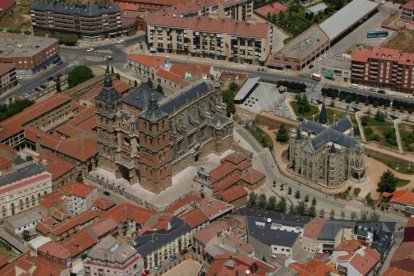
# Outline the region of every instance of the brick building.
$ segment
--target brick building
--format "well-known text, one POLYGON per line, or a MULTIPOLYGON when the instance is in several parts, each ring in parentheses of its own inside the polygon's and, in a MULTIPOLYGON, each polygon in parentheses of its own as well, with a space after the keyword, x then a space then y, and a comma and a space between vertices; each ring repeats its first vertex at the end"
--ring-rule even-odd
POLYGON ((212 152, 221 153, 228 149, 232 142, 232 120, 225 117, 220 92, 209 84, 205 82, 198 83, 178 95, 167 98, 157 91, 144 84, 124 98, 114 89, 107 69, 107 76, 102 90, 96 98, 97 106, 98 161, 99 165, 115 172, 118 177, 122 177, 133 183, 139 181, 143 187, 158 194, 171 184, 172 176, 203 156, 212 152))
POLYGON ((16 7, 16 1, 14 0, 2 0, 0 3, 0 21, 4 16, 13 14, 14 10, 16 7))
POLYGON ((8 90, 18 85, 18 81, 17 78, 15 65, 11 63, 0 63, 0 95, 7 91, 8 90))
POLYGON ((410 23, 414 22, 414 1, 410 1, 402 5, 402 11, 401 18, 402 20, 410 23))
POLYGON ((46 67, 51 64, 53 58, 59 54, 59 44, 58 39, 33 36, 29 36, 16 34, 3 34, 0 38, 0 63, 13 63, 15 66, 17 75, 24 77, 29 77, 45 68, 46 67))
POLYGON ((371 50, 361 50, 355 53, 352 58, 351 73, 351 81, 354 83, 359 83, 373 86, 389 88, 410 93, 414 91, 414 54, 405 52, 399 50, 379 47, 375 47, 371 50))
POLYGON ((121 11, 115 3, 93 4, 69 4, 58 1, 47 2, 43 1, 33 1, 31 8, 31 18, 33 29, 37 31, 72 33, 77 35, 84 39, 93 41, 100 40, 106 37, 114 37, 123 34, 134 34, 137 28, 137 19, 122 20, 121 16, 121 11))

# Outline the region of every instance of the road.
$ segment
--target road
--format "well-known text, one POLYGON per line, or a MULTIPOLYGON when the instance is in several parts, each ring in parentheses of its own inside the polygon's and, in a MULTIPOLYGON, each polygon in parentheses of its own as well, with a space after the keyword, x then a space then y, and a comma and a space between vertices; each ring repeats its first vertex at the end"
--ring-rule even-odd
MULTIPOLYGON (((307 194, 311 197, 315 198, 319 204, 330 206, 331 209, 335 209, 337 215, 342 211, 349 210, 350 205, 354 204, 352 202, 334 198, 305 185, 299 184, 281 174, 271 154, 268 150, 263 148, 243 127, 236 125, 235 130, 253 149, 257 153, 268 180, 272 183, 275 179, 277 184, 283 183, 294 190, 299 190, 303 194, 307 194)), ((382 212, 377 210, 377 212, 382 220, 387 221, 394 221, 404 226, 406 222, 406 218, 399 216, 382 212)), ((373 212, 372 208, 359 206, 355 208, 365 211, 369 213, 373 212)))

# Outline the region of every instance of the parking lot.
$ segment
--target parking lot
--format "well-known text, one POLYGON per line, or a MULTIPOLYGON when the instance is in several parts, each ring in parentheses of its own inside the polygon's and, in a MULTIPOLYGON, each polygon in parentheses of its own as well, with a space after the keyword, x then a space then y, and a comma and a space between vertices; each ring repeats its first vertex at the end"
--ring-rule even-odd
POLYGON ((245 109, 255 113, 259 113, 261 111, 272 111, 277 113, 277 114, 289 117, 290 113, 285 103, 285 98, 283 94, 280 94, 279 90, 275 84, 269 83, 260 82, 256 89, 251 93, 249 97, 245 99, 243 103, 239 106, 245 109))

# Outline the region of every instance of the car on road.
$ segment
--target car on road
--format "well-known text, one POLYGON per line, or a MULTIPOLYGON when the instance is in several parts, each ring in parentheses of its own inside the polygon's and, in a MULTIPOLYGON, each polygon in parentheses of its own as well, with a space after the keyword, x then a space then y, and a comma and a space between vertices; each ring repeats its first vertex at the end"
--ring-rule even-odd
POLYGON ((55 79, 54 78, 53 76, 50 77, 49 78, 48 76, 47 81, 51 81, 55 79))
POLYGON ((58 66, 63 64, 63 61, 61 60, 55 64, 58 66))
POLYGON ((24 78, 20 76, 17 77, 18 80, 22 80, 24 78))
POLYGON ((175 255, 173 255, 168 258, 170 259, 168 260, 173 261, 177 259, 177 256, 175 255))
POLYGON ((161 267, 159 265, 155 265, 154 268, 155 270, 159 270, 161 267))
POLYGON ((90 52, 92 52, 96 49, 92 48, 89 48, 85 51, 90 52))
POLYGON ((103 194, 107 196, 110 196, 110 192, 106 191, 104 191, 103 194))
POLYGON ((47 86, 43 84, 44 85, 40 85, 40 88, 45 89, 47 88, 47 86))
POLYGON ((308 69, 311 69, 315 66, 313 64, 309 64, 308 69))
POLYGON ((123 44, 125 41, 123 39, 119 39, 117 42, 117 44, 123 44))
POLYGON ((113 59, 113 56, 107 56, 107 58, 106 58, 108 61, 113 59))
POLYGON ((320 63, 321 62, 323 58, 321 57, 319 57, 316 61, 320 63))
POLYGON ((37 93, 41 91, 41 89, 37 87, 37 88, 34 89, 37 93))
POLYGON ((141 275, 141 276, 145 276, 149 275, 149 270, 144 270, 141 275))

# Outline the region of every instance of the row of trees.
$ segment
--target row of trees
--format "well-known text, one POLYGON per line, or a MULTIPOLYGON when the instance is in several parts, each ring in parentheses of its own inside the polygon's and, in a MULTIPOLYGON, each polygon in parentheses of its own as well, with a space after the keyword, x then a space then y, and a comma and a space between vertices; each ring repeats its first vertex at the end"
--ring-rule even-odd
POLYGON ((92 71, 88 66, 84 65, 80 65, 75 67, 69 72, 68 77, 68 87, 71 88, 92 78, 95 76, 92 71))
POLYGON ((281 143, 285 143, 289 141, 289 133, 287 129, 283 123, 278 130, 276 134, 276 141, 280 142, 281 143))
MULTIPOLYGON (((389 99, 384 98, 380 96, 366 95, 357 94, 353 92, 345 91, 340 90, 331 88, 322 88, 322 94, 327 97, 334 99, 338 98, 343 99, 348 103, 353 102, 359 103, 360 102, 367 104, 373 105, 374 107, 379 106, 390 107, 391 103, 389 99)), ((414 109, 414 104, 405 101, 399 100, 393 100, 392 105, 395 109, 399 109, 401 111, 406 110, 411 113, 414 109)))
POLYGON ((8 104, 10 105, 2 104, 0 106, 0 121, 2 121, 20 112, 34 103, 34 102, 28 99, 24 99, 22 100, 17 100, 13 103, 8 104))
POLYGON ((228 89, 223 92, 222 97, 223 101, 226 105, 226 110, 227 116, 231 116, 230 115, 235 113, 235 109, 234 98, 239 89, 239 87, 235 82, 231 82, 229 85, 228 89))
POLYGON ((286 80, 280 80, 276 82, 277 86, 283 86, 287 88, 290 92, 305 92, 307 87, 305 83, 295 82, 288 81, 286 80))
POLYGON ((300 114, 305 114, 311 111, 311 108, 308 100, 306 96, 304 95, 302 96, 298 95, 295 97, 298 107, 297 112, 300 114))

